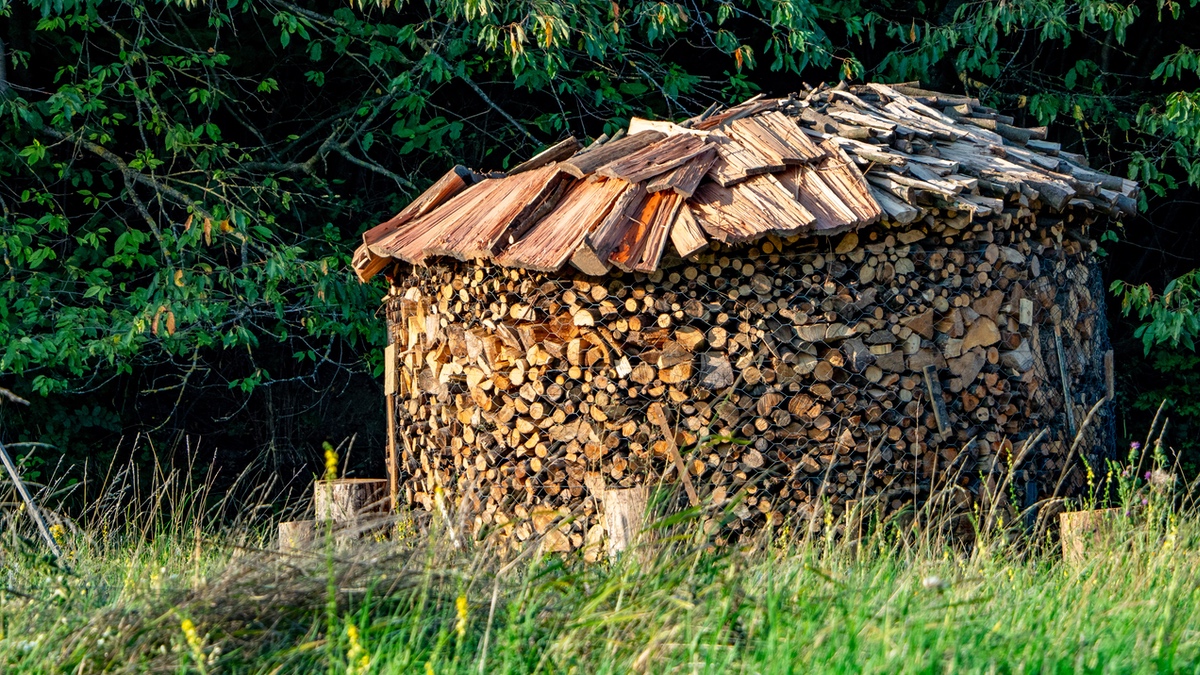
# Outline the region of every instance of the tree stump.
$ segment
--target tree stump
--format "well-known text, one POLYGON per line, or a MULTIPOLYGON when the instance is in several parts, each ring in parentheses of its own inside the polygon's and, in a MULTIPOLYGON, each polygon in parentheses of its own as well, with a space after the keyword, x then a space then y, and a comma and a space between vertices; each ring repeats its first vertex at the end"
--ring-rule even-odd
POLYGON ((627 489, 605 489, 601 495, 607 539, 607 550, 610 558, 615 558, 641 540, 646 523, 646 513, 649 497, 649 489, 646 485, 627 489))
POLYGON ((381 516, 387 514, 388 494, 388 481, 384 479, 345 479, 325 480, 316 481, 314 488, 314 507, 317 521, 331 520, 337 523, 353 522, 364 516, 381 516))
POLYGON ((293 552, 306 550, 312 547, 316 535, 315 521, 311 520, 289 521, 279 523, 278 530, 278 547, 281 552, 293 552))
POLYGON ((320 480, 314 484, 314 506, 317 523, 331 523, 336 547, 343 550, 352 546, 365 535, 378 532, 386 527, 385 520, 390 502, 388 479, 337 479, 332 481, 320 480))
POLYGON ((1084 561, 1089 548, 1110 543, 1115 539, 1117 523, 1122 520, 1121 509, 1117 508, 1072 512, 1064 512, 1059 515, 1060 537, 1064 562, 1074 565, 1084 561))

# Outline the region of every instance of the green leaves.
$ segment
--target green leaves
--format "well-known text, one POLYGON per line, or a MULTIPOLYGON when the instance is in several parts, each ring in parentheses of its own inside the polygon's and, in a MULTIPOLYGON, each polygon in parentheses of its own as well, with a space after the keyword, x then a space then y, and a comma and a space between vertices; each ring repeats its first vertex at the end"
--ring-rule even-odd
POLYGON ((1134 336, 1142 342, 1146 354, 1159 345, 1194 350, 1200 337, 1200 270, 1194 270, 1169 282, 1160 294, 1155 294, 1148 284, 1132 285, 1122 281, 1113 282, 1109 290, 1121 299, 1121 312, 1127 316, 1133 314, 1142 322, 1135 331, 1134 336))

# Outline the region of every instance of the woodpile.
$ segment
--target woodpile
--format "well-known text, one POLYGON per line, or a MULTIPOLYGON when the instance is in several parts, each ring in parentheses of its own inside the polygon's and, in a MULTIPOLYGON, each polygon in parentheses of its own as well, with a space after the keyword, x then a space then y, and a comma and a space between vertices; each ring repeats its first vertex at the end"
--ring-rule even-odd
POLYGON ((902 87, 819 89, 788 99, 758 100, 678 124, 634 120, 627 135, 585 147, 568 138, 504 177, 464 180, 458 169, 391 221, 366 234, 355 263, 361 277, 388 270, 388 382, 398 504, 433 510, 439 487, 472 518, 477 533, 497 531, 515 543, 539 539, 547 550, 601 549, 606 496, 655 485, 679 486, 680 500, 734 513, 722 538, 789 520, 815 531, 858 504, 887 516, 941 493, 965 513, 980 501, 999 500, 1014 514, 1040 498, 1076 494, 1087 481, 1078 457, 1098 466, 1102 428, 1088 413, 1106 394, 1104 300, 1094 265, 1093 223, 1128 206, 1137 186, 1087 169, 1080 158, 974 101, 902 87), (1071 445, 1080 429, 1089 439, 1077 453, 1071 445), (1013 451, 1044 430, 1036 447, 1013 451), (995 487, 1012 469, 1011 490, 995 487))
MULTIPOLYGON (((891 513, 957 482, 963 509, 980 490, 980 476, 1006 471, 1014 444, 1046 427, 1053 431, 1024 465, 1043 496, 1053 492, 1073 436, 1064 421, 1069 409, 1078 421, 1105 391, 1092 362, 1104 321, 1090 279, 1088 246, 1072 239, 1057 243, 1062 226, 1040 227, 1030 215, 953 229, 949 212, 914 227, 877 226, 831 241, 805 242, 771 238, 740 254, 718 247, 649 275, 571 278, 486 265, 415 268, 396 286, 387 311, 398 353, 398 427, 401 431, 402 504, 432 509, 436 486, 467 501, 480 531, 497 527, 524 541, 558 521, 548 540, 563 551, 595 539, 602 515, 588 478, 612 489, 679 481, 671 448, 675 447, 700 497, 718 506, 737 498, 734 532, 793 517, 819 527, 825 517, 811 518, 827 499, 835 516, 864 498, 891 513), (661 405, 672 433, 664 434, 649 412, 661 405), (1059 364, 1068 372, 1066 406, 1059 364)), ((1082 472, 1074 473, 1065 488, 1079 490, 1082 472)))

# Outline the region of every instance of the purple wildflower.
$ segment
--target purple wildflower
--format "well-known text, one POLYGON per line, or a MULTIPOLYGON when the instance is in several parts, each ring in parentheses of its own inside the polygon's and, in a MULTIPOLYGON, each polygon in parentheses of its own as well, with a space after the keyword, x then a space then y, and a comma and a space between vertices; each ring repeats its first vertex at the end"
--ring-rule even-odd
POLYGON ((1148 499, 1144 497, 1143 497, 1141 501, 1142 505, 1144 506, 1148 504, 1148 499))
POLYGON ((1131 450, 1137 451, 1141 448, 1141 446, 1140 442, 1134 441, 1130 444, 1131 450))
POLYGON ((1144 477, 1146 479, 1145 480, 1149 481, 1152 475, 1153 474, 1149 471, 1147 471, 1144 477))

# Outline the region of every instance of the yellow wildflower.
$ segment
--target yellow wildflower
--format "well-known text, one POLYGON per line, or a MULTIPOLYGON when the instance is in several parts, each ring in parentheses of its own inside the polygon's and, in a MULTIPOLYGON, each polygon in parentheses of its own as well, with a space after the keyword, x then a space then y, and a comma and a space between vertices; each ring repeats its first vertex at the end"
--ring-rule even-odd
POLYGON ((330 444, 327 441, 324 445, 325 453, 325 466, 326 470, 325 475, 326 480, 336 480, 338 471, 338 459, 336 453, 330 444))
POLYGON ((63 525, 59 523, 50 526, 49 531, 54 540, 60 547, 64 545, 65 535, 65 529, 63 525))
POLYGON ((190 619, 184 618, 181 623, 181 628, 191 652, 195 664, 201 673, 207 673, 206 664, 211 661, 205 657, 204 648, 204 641, 199 635, 194 623, 190 619))
POLYGON ((456 628, 456 632, 460 641, 465 636, 468 614, 468 605, 467 598, 465 594, 457 596, 456 605, 457 617, 456 628))
POLYGON ((347 625, 346 632, 350 644, 350 648, 347 657, 348 662, 347 675, 357 675, 366 671, 370 664, 370 656, 360 642, 360 633, 355 624, 351 623, 347 625))

